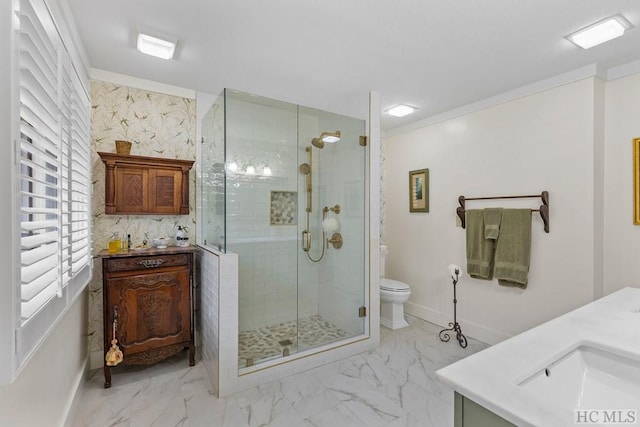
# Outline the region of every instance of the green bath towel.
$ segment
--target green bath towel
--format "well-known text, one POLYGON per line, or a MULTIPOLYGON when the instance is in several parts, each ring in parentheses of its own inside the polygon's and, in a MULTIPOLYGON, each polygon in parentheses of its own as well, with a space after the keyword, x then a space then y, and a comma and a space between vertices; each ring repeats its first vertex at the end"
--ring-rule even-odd
POLYGON ((483 212, 484 226, 484 235, 485 239, 490 239, 494 240, 498 239, 500 228, 501 221, 502 217, 502 208, 485 208, 483 212))
POLYGON ((486 239, 483 215, 483 210, 466 210, 466 241, 467 263, 467 272, 473 278, 489 280, 493 279, 494 240, 486 239))
POLYGON ((501 286, 508 286, 526 289, 528 281, 528 274, 530 262, 531 246, 531 224, 532 222, 530 209, 503 209, 499 237, 496 245, 494 274, 501 286))

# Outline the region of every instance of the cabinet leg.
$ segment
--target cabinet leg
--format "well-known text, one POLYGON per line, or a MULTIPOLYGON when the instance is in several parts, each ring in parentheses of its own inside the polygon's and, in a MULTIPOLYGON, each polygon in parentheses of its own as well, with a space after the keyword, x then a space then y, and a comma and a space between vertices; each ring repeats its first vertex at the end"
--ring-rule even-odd
POLYGON ((104 375, 105 379, 104 386, 105 389, 111 387, 111 376, 110 367, 105 365, 103 369, 104 371, 104 375))
POLYGON ((189 366, 194 366, 195 364, 195 345, 193 344, 192 343, 189 347, 189 366))

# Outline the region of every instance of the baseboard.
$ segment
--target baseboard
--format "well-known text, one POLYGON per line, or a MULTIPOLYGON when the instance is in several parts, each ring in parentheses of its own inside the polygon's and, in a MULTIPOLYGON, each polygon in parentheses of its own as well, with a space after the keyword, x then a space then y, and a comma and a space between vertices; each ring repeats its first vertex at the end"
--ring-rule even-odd
POLYGON ((87 368, 89 364, 89 358, 87 357, 84 362, 81 370, 74 382, 75 390, 72 397, 68 403, 66 408, 63 426, 66 427, 71 427, 78 409, 79 402, 82 395, 83 395, 88 372, 87 368))
MULTIPOLYGON (((465 335, 486 343, 493 345, 511 337, 511 336, 498 331, 473 322, 466 321, 465 319, 458 319, 459 322, 465 335)), ((408 301, 404 305, 404 309, 406 313, 427 321, 434 323, 443 327, 448 327, 448 323, 452 321, 450 313, 443 313, 408 301)))

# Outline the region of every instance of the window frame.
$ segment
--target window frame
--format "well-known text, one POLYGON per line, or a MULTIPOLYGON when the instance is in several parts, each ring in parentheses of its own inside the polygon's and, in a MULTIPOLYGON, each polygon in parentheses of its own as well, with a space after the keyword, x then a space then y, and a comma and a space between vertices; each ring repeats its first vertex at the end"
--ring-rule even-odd
POLYGON ((0 61, 0 71, 8 71, 9 80, 0 84, 10 88, 10 98, 0 102, 0 112, 9 118, 9 126, 2 125, 2 135, 9 140, 0 151, 0 161, 5 166, 0 173, 0 186, 10 206, 0 216, 3 222, 10 249, 0 264, 0 269, 10 276, 7 284, 0 286, 0 341, 6 344, 0 347, 0 384, 7 384, 13 381, 89 283, 92 275, 91 170, 91 135, 90 102, 87 73, 83 54, 74 47, 80 45, 70 36, 69 17, 48 0, 12 0, 0 6, 0 21, 10 23, 0 44, 0 54, 6 53, 5 60, 0 61), (22 5, 30 7, 45 30, 40 32, 48 37, 56 49, 57 87, 55 95, 58 100, 54 114, 60 118, 55 134, 60 147, 57 169, 57 231, 58 235, 57 262, 58 288, 56 294, 27 321, 23 322, 21 312, 21 265, 22 259, 21 236, 23 232, 21 222, 23 218, 21 189, 24 182, 21 178, 22 167, 21 134, 21 86, 24 76, 21 72, 21 9, 22 5), (73 244, 75 219, 78 215, 84 232, 79 234, 82 257, 74 258, 73 244), (76 147, 84 170, 79 182, 74 171, 74 151, 76 147), (67 228, 68 256, 61 254, 63 227, 67 228), (80 259, 83 265, 74 268, 73 259, 80 259), (71 274, 66 284, 63 281, 64 270, 71 274), (83 129, 74 134, 74 123, 83 129), (68 162, 66 169, 61 167, 63 159, 68 162), (63 101, 59 97, 65 93, 69 96, 63 101), (80 200, 79 205, 73 201, 77 196, 80 200), (61 155, 67 147, 67 156, 61 155), (68 264, 65 270, 63 262, 68 264), (77 206, 79 215, 75 214, 77 206))

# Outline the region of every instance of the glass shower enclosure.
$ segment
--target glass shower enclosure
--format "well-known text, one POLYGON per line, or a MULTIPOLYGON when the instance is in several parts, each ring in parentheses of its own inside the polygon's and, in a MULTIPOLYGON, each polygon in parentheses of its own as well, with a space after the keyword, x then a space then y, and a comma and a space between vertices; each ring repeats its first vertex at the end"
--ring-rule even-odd
POLYGON ((365 121, 298 105, 225 89, 202 120, 201 182, 199 188, 202 208, 199 213, 202 230, 198 243, 221 252, 237 252, 239 265, 239 331, 238 366, 242 369, 365 334, 366 156, 366 147, 361 144, 365 131, 365 121))

